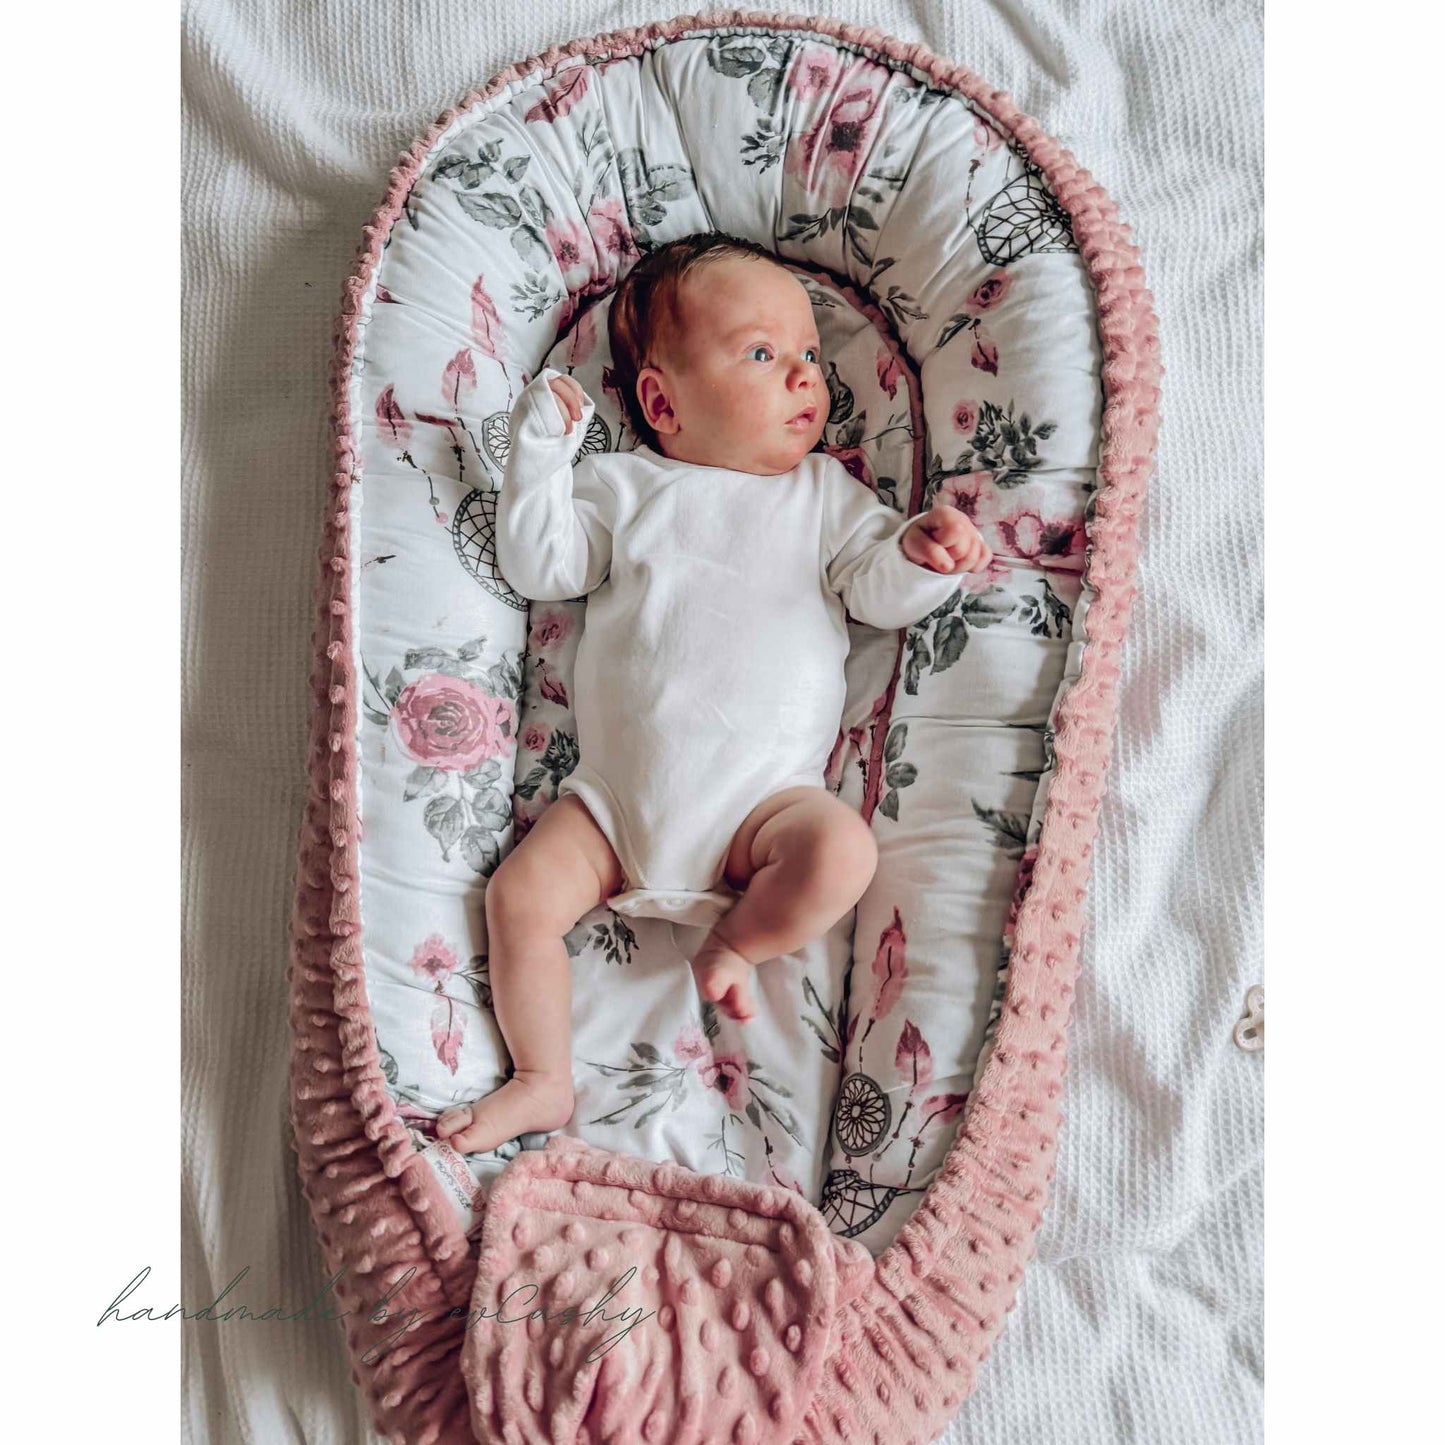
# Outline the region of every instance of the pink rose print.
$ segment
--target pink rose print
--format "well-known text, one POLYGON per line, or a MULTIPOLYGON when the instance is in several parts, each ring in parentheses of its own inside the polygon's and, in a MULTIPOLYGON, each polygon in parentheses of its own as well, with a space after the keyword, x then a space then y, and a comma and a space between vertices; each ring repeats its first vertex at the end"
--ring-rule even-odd
POLYGON ((1005 269, 1000 268, 994 272, 977 287, 964 304, 964 310, 972 312, 982 312, 993 308, 1006 296, 1011 286, 1012 278, 1005 269))
POLYGON ((982 504, 994 481, 994 473, 989 471, 950 475, 941 484, 935 497, 936 502, 956 507, 977 523, 982 504))
POLYGON ((973 131, 973 138, 980 151, 986 154, 1003 144, 1002 136, 994 129, 979 118, 975 123, 973 131))
POLYGON ((698 1070, 699 1077, 705 1086, 723 1094, 730 1108, 742 1109, 748 1101, 748 1073, 746 1061, 739 1055, 715 1055, 706 1063, 700 1064, 698 1070))
POLYGON ((631 262, 640 254, 631 229, 623 200, 617 196, 593 202, 588 213, 588 223, 596 246, 609 264, 604 268, 610 278, 624 262, 631 262))
POLYGON ((417 946, 409 962, 413 972, 438 984, 449 977, 459 966, 458 959, 440 935, 434 934, 417 946))
POLYGON ((1035 562, 1069 557, 1083 552, 1085 547, 1084 527, 1081 522, 1068 518, 1048 523, 1035 511, 1021 511, 1012 517, 998 520, 995 525, 1004 551, 1009 555, 1035 562))
POLYGON ((514 711, 510 700, 492 696, 470 681, 441 673, 429 674, 408 685, 398 696, 389 716, 402 751, 415 762, 448 771, 470 771, 486 760, 505 753, 514 711))
POLYGON ((690 1062, 709 1057, 711 1053, 711 1046, 700 1028, 695 1024, 689 1024, 682 1029, 673 1045, 672 1050, 675 1057, 685 1062, 690 1062))
POLYGON ((842 55, 832 47, 810 43, 804 45, 798 53, 787 80, 788 87, 794 94, 804 98, 825 94, 835 86, 842 73, 845 62, 842 55))
POLYGON ((861 482, 872 490, 876 490, 876 482, 866 455, 862 449, 856 446, 851 447, 825 446, 823 451, 842 464, 852 477, 861 482))
POLYGON ((876 363, 878 380, 880 385, 891 399, 896 395, 901 373, 901 364, 897 356, 885 347, 878 351, 876 363))
POLYGON ((539 754, 544 753, 551 736, 551 730, 546 725, 531 723, 524 728, 519 739, 521 747, 527 751, 539 754))
POLYGON ((597 252, 586 224, 557 217, 545 229, 545 240, 555 259, 569 293, 582 290, 592 278, 597 252))
POLYGON ((861 60, 849 64, 831 47, 803 46, 788 76, 788 87, 801 98, 828 96, 828 107, 809 129, 789 138, 783 169, 816 201, 829 209, 845 203, 865 164, 881 122, 881 105, 891 74, 886 68, 861 60))
POLYGON ((534 614, 529 639, 532 646, 538 650, 544 651, 564 641, 570 636, 572 628, 572 619, 564 612, 548 609, 534 614))
POLYGON ((969 400, 959 401, 953 412, 953 427, 963 435, 971 437, 976 429, 979 413, 979 408, 977 402, 969 400))
POLYGON ((582 222, 556 218, 545 228, 545 239, 555 258, 569 294, 561 323, 564 328, 576 311, 579 293, 588 294, 609 289, 623 267, 636 259, 640 254, 621 198, 613 197, 595 201, 582 222))
MULTIPOLYGON (((630 1057, 624 1064, 593 1065, 619 1079, 618 1088, 626 1095, 619 1107, 593 1122, 615 1123, 637 1108, 638 1119, 646 1121, 663 1109, 676 1110, 683 1101, 685 1082, 693 1068, 705 1090, 718 1092, 731 1110, 745 1110, 752 1127, 763 1129, 762 1116, 769 1116, 802 1145, 790 1116, 779 1115, 765 1096, 769 1093, 789 1098, 790 1090, 769 1080, 763 1066, 750 1063, 742 1054, 714 1055, 703 1030, 692 1022, 681 1028, 672 1046, 672 1058, 665 1059, 661 1050, 650 1041, 636 1041, 631 1044, 630 1057)), ((624 947, 630 955, 635 938, 628 932, 624 947)), ((722 1120, 724 1131, 729 1123, 742 1121, 722 1120)))

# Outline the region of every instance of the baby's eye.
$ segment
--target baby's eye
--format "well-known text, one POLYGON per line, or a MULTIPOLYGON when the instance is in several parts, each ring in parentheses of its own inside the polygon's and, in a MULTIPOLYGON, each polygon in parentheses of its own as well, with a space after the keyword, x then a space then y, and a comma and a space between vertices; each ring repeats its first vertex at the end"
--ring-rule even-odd
POLYGON ((765 361, 771 359, 771 348, 765 345, 759 345, 754 348, 750 354, 752 359, 765 361))
POLYGON ((819 355, 817 348, 810 347, 805 349, 804 354, 806 359, 814 363, 818 363, 819 355))

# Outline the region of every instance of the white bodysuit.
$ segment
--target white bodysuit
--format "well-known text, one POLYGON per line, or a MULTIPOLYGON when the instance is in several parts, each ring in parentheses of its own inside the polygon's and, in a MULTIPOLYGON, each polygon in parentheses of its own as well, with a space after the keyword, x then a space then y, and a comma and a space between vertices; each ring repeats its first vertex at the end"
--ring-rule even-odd
POLYGON ((594 407, 572 429, 548 382, 560 373, 548 367, 523 390, 512 413, 509 454, 497 509, 496 554, 501 572, 518 593, 535 601, 589 597, 573 680, 580 763, 558 788, 581 798, 608 839, 626 876, 626 889, 606 901, 616 913, 708 927, 739 898, 722 874, 736 828, 760 801, 785 787, 820 786, 844 708, 848 638, 843 605, 859 621, 890 630, 912 623, 945 602, 960 581, 910 562, 898 542, 906 523, 831 457, 811 452, 789 473, 765 476, 672 460, 643 445, 633 452, 588 454, 571 467, 594 407))

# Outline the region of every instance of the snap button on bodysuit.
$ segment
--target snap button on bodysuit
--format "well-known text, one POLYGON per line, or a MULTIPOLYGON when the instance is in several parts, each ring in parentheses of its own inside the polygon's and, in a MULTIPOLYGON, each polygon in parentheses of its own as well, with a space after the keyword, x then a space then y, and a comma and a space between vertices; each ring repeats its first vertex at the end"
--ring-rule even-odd
POLYGON ((1264 991, 1262 986, 1256 985, 1248 990, 1246 996, 1246 1015, 1236 1022, 1233 1031, 1233 1039, 1241 1049, 1251 1052, 1263 1051, 1264 1043, 1264 991))

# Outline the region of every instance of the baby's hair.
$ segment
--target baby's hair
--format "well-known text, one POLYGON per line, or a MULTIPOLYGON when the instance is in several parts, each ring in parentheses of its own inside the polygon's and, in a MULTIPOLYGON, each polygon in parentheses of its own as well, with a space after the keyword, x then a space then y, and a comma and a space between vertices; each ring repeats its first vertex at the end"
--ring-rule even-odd
POLYGON ((658 364, 657 348, 672 337, 681 282, 697 268, 731 256, 764 260, 778 265, 778 256, 760 244, 721 232, 698 232, 669 242, 645 254, 622 280, 612 301, 608 323, 613 375, 632 430, 644 443, 658 450, 659 438, 644 416, 637 395, 637 380, 644 367, 658 364))

